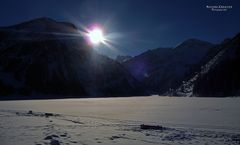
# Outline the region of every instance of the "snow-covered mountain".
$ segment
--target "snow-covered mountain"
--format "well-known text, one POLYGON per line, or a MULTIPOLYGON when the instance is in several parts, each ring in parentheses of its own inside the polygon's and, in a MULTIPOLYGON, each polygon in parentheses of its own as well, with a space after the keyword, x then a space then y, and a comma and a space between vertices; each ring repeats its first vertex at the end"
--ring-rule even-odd
POLYGON ((208 42, 203 41, 195 39, 190 39, 185 41, 176 47, 174 48, 160 48, 148 51, 125 62, 124 64, 125 66, 135 78, 144 83, 151 91, 151 93, 162 94, 167 91, 175 88, 180 85, 183 80, 193 75, 195 71, 197 71, 200 65, 208 54, 212 51, 214 51, 214 45, 208 42))
POLYGON ((199 77, 196 81, 193 90, 193 95, 196 96, 206 96, 210 97, 210 96, 214 97, 214 96, 218 97, 227 96, 240 96, 240 34, 239 34, 234 37, 234 38, 223 43, 220 46, 222 50, 222 53, 217 60, 215 65, 210 65, 207 67, 207 71, 205 73, 201 73, 199 77))
POLYGON ((167 92, 166 94, 172 93, 173 95, 182 96, 209 96, 214 97, 214 96, 218 97, 225 96, 240 96, 240 75, 239 77, 240 71, 239 67, 240 65, 240 33, 232 39, 228 39, 224 41, 220 44, 216 46, 216 49, 219 50, 212 58, 203 65, 202 65, 200 70, 194 76, 189 79, 185 81, 175 90, 171 92, 167 92))
MULTIPOLYGON (((139 89, 139 84, 122 65, 109 58, 98 54, 91 48, 79 34, 77 27, 70 23, 60 22, 47 18, 41 18, 26 22, 13 26, 0 28, 0 95, 4 96, 8 95, 19 96, 18 94, 26 95, 30 95, 35 98, 35 94, 64 95, 65 97, 69 95, 86 97, 97 96, 119 96, 136 95, 141 92, 139 89)), ((5 98, 11 99, 10 96, 5 98)))

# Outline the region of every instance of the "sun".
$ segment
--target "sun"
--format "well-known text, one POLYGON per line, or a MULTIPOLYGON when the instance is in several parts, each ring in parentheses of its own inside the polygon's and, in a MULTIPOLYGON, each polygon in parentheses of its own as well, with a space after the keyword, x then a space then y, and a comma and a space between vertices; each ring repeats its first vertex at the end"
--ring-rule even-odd
POLYGON ((96 44, 103 43, 105 39, 103 33, 102 29, 98 28, 94 28, 88 32, 88 36, 91 43, 96 44))

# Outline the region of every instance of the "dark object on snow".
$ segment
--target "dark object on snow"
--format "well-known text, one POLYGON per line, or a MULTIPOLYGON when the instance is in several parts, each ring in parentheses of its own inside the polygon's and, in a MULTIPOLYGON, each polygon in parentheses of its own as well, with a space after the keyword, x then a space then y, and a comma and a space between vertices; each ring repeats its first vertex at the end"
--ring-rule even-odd
POLYGON ((59 141, 57 140, 52 139, 50 143, 50 145, 60 145, 59 141))
POLYGON ((28 114, 33 114, 33 112, 34 111, 30 110, 29 109, 28 114))
POLYGON ((240 134, 236 134, 238 135, 234 135, 230 138, 232 138, 232 142, 233 141, 240 143, 240 134))
POLYGON ((52 136, 48 136, 43 139, 45 140, 51 140, 52 138, 52 136))
POLYGON ((141 124, 140 127, 141 129, 148 130, 165 130, 166 128, 162 126, 156 125, 149 125, 141 124))
POLYGON ((52 137, 59 138, 59 136, 54 134, 49 136, 48 136, 43 139, 46 140, 50 140, 54 138, 52 137))
POLYGON ((119 136, 113 136, 109 139, 112 140, 122 138, 119 136))
POLYGON ((45 113, 45 115, 46 117, 53 116, 53 113, 45 113))

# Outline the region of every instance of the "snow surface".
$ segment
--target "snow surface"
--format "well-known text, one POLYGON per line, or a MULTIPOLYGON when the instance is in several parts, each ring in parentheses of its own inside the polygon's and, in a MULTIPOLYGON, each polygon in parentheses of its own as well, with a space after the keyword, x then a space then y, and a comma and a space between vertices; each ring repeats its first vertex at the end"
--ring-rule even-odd
POLYGON ((166 97, 153 96, 149 97, 115 98, 70 99, 48 100, 7 101, 0 101, 0 145, 40 145, 47 144, 53 145, 64 144, 120 144, 134 144, 138 145, 145 144, 238 144, 240 143, 240 98, 206 98, 166 97), (164 130, 143 130, 139 128, 141 124, 161 125, 167 128, 164 130), (48 115, 44 114, 49 112, 53 114, 48 115))

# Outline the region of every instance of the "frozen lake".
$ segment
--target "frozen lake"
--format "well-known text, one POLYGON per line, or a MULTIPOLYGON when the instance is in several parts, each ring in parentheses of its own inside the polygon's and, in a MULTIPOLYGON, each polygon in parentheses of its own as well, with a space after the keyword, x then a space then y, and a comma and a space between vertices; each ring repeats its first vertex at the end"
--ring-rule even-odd
POLYGON ((10 110, 31 110, 41 112, 50 112, 62 114, 81 116, 85 116, 102 118, 111 119, 128 120, 140 122, 160 124, 169 126, 197 128, 218 129, 230 130, 240 132, 240 98, 197 98, 175 97, 167 97, 152 96, 148 97, 142 97, 120 98, 99 98, 77 99, 42 100, 13 101, 0 101, 0 109, 3 110, 9 109, 10 110))
POLYGON ((13 101, 0 101, 0 145, 20 145, 18 144, 31 145, 33 144, 38 145, 64 145, 77 144, 84 145, 99 144, 110 145, 114 144, 127 145, 137 144, 138 145, 147 145, 160 144, 164 145, 169 144, 177 145, 208 144, 231 144, 236 145, 240 143, 240 98, 197 98, 175 97, 167 97, 152 96, 148 97, 114 98, 99 98, 77 99, 41 100, 13 101), (161 129, 144 129, 139 126, 142 124, 159 125, 164 127, 161 129))

